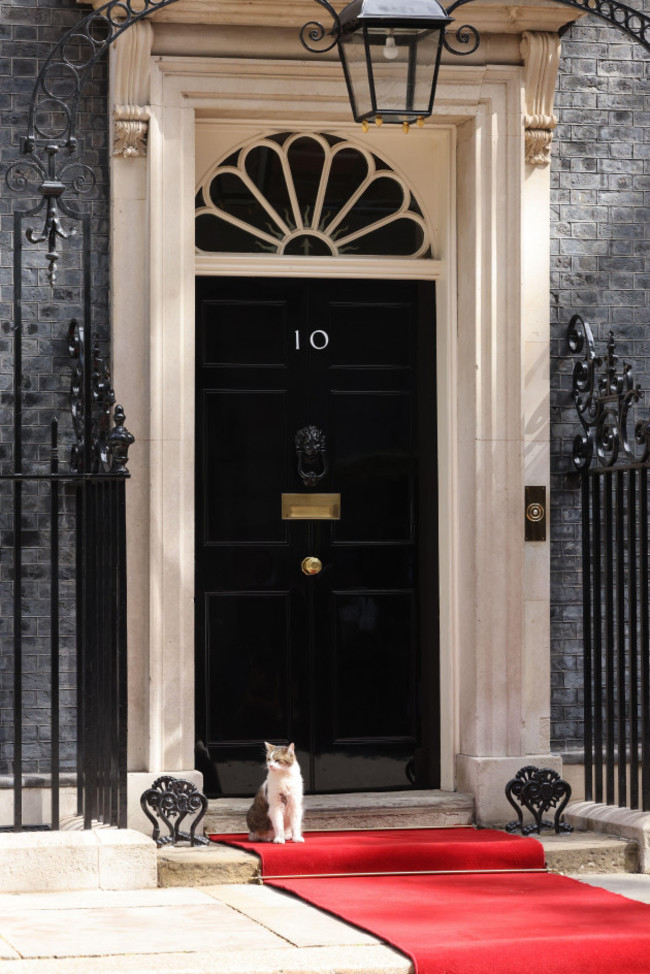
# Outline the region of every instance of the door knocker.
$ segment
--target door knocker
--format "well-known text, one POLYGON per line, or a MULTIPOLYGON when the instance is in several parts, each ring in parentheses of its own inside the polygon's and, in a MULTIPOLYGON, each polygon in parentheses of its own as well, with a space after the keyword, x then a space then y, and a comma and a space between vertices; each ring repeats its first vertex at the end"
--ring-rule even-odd
POLYGON ((306 486, 313 487, 326 476, 328 468, 327 459, 326 440, 325 433, 317 427, 309 425, 302 428, 295 433, 295 443, 297 458, 297 467, 299 475, 306 486))

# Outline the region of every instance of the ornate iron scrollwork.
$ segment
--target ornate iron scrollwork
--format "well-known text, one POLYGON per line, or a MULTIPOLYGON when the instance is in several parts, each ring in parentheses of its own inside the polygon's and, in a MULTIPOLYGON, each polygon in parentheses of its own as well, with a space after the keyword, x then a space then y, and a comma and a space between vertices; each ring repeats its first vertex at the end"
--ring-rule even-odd
POLYGON ((529 835, 535 832, 539 833, 542 828, 554 828, 556 833, 573 831, 573 827, 560 821, 561 816, 571 797, 571 787, 556 771, 549 769, 539 769, 534 766, 527 766, 520 769, 508 783, 505 790, 506 798, 517 814, 517 819, 508 823, 504 828, 509 832, 521 831, 522 835, 529 835), (523 825, 523 811, 524 807, 534 816, 534 823, 523 825), (542 818, 551 808, 557 808, 552 822, 542 818), (514 798, 521 804, 516 804, 514 798))
POLYGON ((301 428, 295 435, 295 443, 298 473, 305 485, 310 487, 314 486, 325 477, 328 471, 328 465, 325 433, 317 427, 312 425, 301 428))
MULTIPOLYGON (((642 45, 650 53, 650 17, 643 13, 617 0, 552 0, 554 2, 588 14, 593 14, 610 25, 617 28, 642 45)), ((456 0, 446 9, 449 16, 459 7, 477 0, 456 0)))
POLYGON ((110 373, 99 351, 97 343, 93 343, 90 375, 86 374, 87 365, 84 326, 74 319, 70 323, 68 336, 70 357, 75 361, 72 372, 70 393, 73 427, 76 441, 71 450, 71 469, 78 473, 94 473, 101 472, 127 474, 128 451, 135 439, 124 425, 125 415, 123 407, 115 402, 115 394, 110 382, 110 373))
POLYGON ((10 165, 6 174, 7 185, 13 192, 28 196, 41 195, 41 202, 27 215, 35 217, 44 210, 42 230, 28 228, 25 235, 31 244, 48 243, 46 258, 49 266, 48 275, 51 285, 56 282, 58 258, 57 240, 67 240, 78 232, 73 225, 63 227, 62 214, 76 221, 81 216, 60 200, 67 191, 79 196, 90 193, 96 185, 96 176, 90 167, 74 160, 58 165, 59 146, 51 143, 44 148, 45 158, 41 158, 35 151, 35 143, 24 139, 23 146, 29 145, 30 149, 23 149, 30 157, 10 165))
POLYGON ((152 786, 143 793, 140 800, 141 808, 153 826, 152 836, 158 847, 166 845, 175 845, 180 841, 189 841, 190 845, 207 845, 209 840, 203 836, 196 836, 195 832, 208 807, 208 799, 193 783, 185 779, 177 779, 171 776, 162 776, 153 782, 152 786), (188 816, 196 816, 191 825, 189 832, 181 831, 181 825, 188 816), (169 829, 169 835, 161 835, 160 821, 169 829))
POLYGON ((14 193, 26 196, 41 195, 40 203, 28 214, 36 216, 44 210, 42 229, 29 228, 26 232, 27 239, 34 244, 47 242, 48 275, 52 286, 56 280, 59 255, 56 244, 76 234, 76 227, 63 225, 62 215, 78 220, 80 216, 62 201, 66 194, 85 195, 95 187, 96 178, 92 168, 73 158, 79 148, 76 131, 81 95, 96 63, 119 36, 135 23, 177 0, 140 0, 136 7, 128 0, 111 0, 106 4, 82 19, 62 37, 44 62, 36 81, 29 106, 27 136, 20 141, 23 160, 9 166, 6 177, 7 184, 14 193), (63 153, 68 158, 62 164, 58 161, 63 153))
POLYGON ((337 12, 327 0, 313 0, 324 7, 332 18, 333 24, 329 30, 318 21, 309 21, 300 29, 300 40, 305 49, 313 53, 326 53, 334 48, 341 34, 341 23, 337 12), (324 46, 320 46, 321 42, 328 36, 333 39, 324 46))
POLYGON ((459 27, 453 32, 453 36, 457 44, 463 45, 464 49, 460 49, 451 45, 446 32, 443 36, 442 44, 448 52, 456 56, 466 56, 472 54, 477 50, 480 44, 480 35, 477 29, 470 25, 466 24, 459 27))
MULTIPOLYGON (((67 165, 56 171, 56 156, 64 148, 72 157, 78 148, 76 126, 81 95, 96 63, 118 37, 136 23, 178 0, 140 0, 135 10, 131 0, 111 0, 82 19, 61 38, 44 63, 33 90, 28 117, 28 133, 22 144, 23 155, 31 157, 29 162, 10 166, 9 184, 15 191, 24 193, 29 183, 29 174, 40 177, 39 191, 44 199, 34 213, 44 206, 46 213, 42 231, 28 230, 30 242, 47 242, 51 282, 55 280, 58 255, 55 243, 70 236, 74 230, 62 226, 59 211, 67 212, 60 201, 66 190, 67 165), (36 151, 40 145, 48 155, 47 165, 42 162, 36 151), (39 118, 55 119, 48 129, 41 126, 39 118)), ((650 51, 650 17, 616 0, 552 0, 585 13, 591 13, 625 33, 650 51)), ((328 0, 314 0, 332 16, 332 26, 328 29, 316 21, 307 22, 300 31, 301 42, 307 50, 323 54, 335 47, 341 32, 340 17, 328 0)), ((464 25, 456 30, 456 43, 465 48, 460 50, 443 38, 446 49, 455 54, 471 54, 478 45, 478 32, 472 27, 464 25)), ((87 192, 94 180, 91 168, 81 164, 73 181, 76 193, 87 192)), ((455 0, 446 12, 450 14, 459 7, 475 0, 455 0)))
MULTIPOLYGON (((317 21, 310 21, 303 26, 300 33, 300 39, 305 49, 312 53, 326 53, 334 48, 341 35, 342 29, 341 21, 339 16, 328 0, 313 0, 324 7, 332 18, 332 26, 328 29, 317 21), (321 45, 325 38, 333 38, 325 46, 321 45)), ((457 28, 454 32, 456 42, 468 49, 458 49, 450 44, 445 34, 443 33, 442 43, 449 53, 460 56, 464 56, 473 53, 478 47, 480 43, 480 35, 474 27, 469 25, 464 25, 457 28)))
POLYGON ((567 336, 570 349, 575 355, 584 352, 584 361, 576 363, 573 373, 572 395, 584 433, 576 435, 573 447, 573 462, 578 471, 589 468, 595 452, 601 465, 612 468, 620 458, 630 463, 643 464, 650 462, 650 421, 637 421, 633 439, 640 449, 636 453, 627 430, 630 409, 645 396, 639 385, 634 383, 631 364, 623 363, 622 371, 617 371, 618 358, 613 334, 610 330, 606 355, 602 357, 596 354, 594 339, 589 325, 578 315, 574 315, 570 322, 567 336))

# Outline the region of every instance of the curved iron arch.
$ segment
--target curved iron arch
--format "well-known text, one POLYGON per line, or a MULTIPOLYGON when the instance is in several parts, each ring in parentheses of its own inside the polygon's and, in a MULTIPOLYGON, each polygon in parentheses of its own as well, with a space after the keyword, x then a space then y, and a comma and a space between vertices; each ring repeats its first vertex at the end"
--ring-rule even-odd
POLYGON ((133 9, 133 0, 110 0, 65 33, 47 57, 38 75, 31 98, 28 119, 28 131, 22 147, 25 154, 32 152, 39 143, 55 144, 72 152, 77 148, 76 122, 80 97, 95 65, 115 40, 136 23, 178 0, 140 0, 137 11, 133 9), (63 122, 57 129, 55 121, 48 130, 39 127, 38 112, 61 114, 63 122))
MULTIPOLYGON (((85 84, 95 64, 115 40, 136 23, 178 0, 139 0, 138 9, 134 9, 134 0, 111 0, 89 14, 62 37, 45 61, 36 81, 30 104, 27 136, 23 143, 23 153, 33 152, 39 143, 54 144, 73 152, 76 147, 76 120, 79 101, 85 84), (39 109, 51 113, 53 108, 64 119, 58 131, 46 131, 39 127, 38 117, 39 109)), ((622 31, 650 52, 650 17, 617 0, 553 0, 553 2, 597 17, 622 31)), ((340 18, 328 0, 313 0, 328 11, 333 23, 329 29, 316 21, 310 21, 301 28, 300 40, 308 50, 324 52, 333 48, 340 33, 340 18), (325 47, 310 47, 307 38, 313 43, 327 39, 325 47)), ((456 0, 446 10, 449 15, 460 7, 478 0, 456 0)))
MULTIPOLYGON (((552 0, 552 2, 589 14, 593 14, 610 25, 617 28, 639 43, 646 51, 650 52, 650 17, 618 0, 552 0)), ((450 16, 455 9, 477 0, 456 0, 447 8, 447 12, 450 16)))
MULTIPOLYGON (((43 231, 29 230, 30 242, 48 241, 49 281, 55 280, 58 256, 56 242, 75 233, 73 228, 63 229, 58 208, 65 212, 62 198, 71 187, 78 194, 93 188, 94 176, 90 167, 68 162, 59 166, 57 156, 62 151, 73 157, 77 150, 76 122, 81 95, 95 65, 114 41, 132 26, 178 0, 109 0, 65 33, 47 57, 37 77, 30 101, 27 134, 21 141, 23 160, 10 166, 5 177, 10 189, 25 195, 40 194, 45 212, 43 231)), ((597 17, 626 34, 650 52, 650 17, 617 0, 553 0, 553 2, 597 17)), ((341 30, 340 18, 329 0, 313 0, 328 12, 333 22, 329 28, 316 21, 310 21, 301 28, 300 40, 307 50, 324 53, 335 45, 341 30)), ((450 14, 460 7, 478 0, 454 0, 446 12, 450 14)), ((472 37, 466 33, 474 28, 460 27, 457 38, 466 44, 472 37)))

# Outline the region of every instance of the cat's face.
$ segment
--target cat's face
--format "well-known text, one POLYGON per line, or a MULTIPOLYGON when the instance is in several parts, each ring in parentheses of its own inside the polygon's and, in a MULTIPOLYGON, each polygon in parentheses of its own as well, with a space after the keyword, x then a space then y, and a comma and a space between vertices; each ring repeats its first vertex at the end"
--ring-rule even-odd
POLYGON ((265 741, 266 755, 266 765, 269 770, 283 770, 292 766, 296 762, 294 742, 287 746, 278 746, 276 747, 265 741))

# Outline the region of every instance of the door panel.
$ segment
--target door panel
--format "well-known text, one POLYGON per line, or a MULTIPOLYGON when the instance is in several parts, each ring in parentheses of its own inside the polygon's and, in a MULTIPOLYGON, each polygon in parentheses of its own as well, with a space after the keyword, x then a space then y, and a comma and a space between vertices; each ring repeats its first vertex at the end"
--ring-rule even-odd
POLYGON ((208 739, 223 742, 267 737, 284 739, 288 736, 291 704, 290 694, 291 678, 290 652, 291 618, 289 592, 242 592, 225 594, 211 594, 206 599, 208 618, 207 641, 212 650, 208 658, 208 683, 210 704, 208 730, 208 739), (243 692, 233 692, 232 687, 242 688, 243 692))
POLYGON ((371 591, 366 590, 359 592, 333 593, 332 616, 334 624, 332 655, 334 709, 332 715, 333 737, 335 744, 384 736, 414 740, 416 736, 414 686, 414 599, 412 593, 371 591), (382 710, 375 706, 365 707, 360 705, 360 687, 369 701, 384 701, 382 710), (377 665, 378 660, 389 660, 388 666, 377 665))
POLYGON ((233 544, 286 543, 286 524, 277 518, 278 498, 283 488, 285 477, 284 471, 276 461, 278 456, 283 454, 289 428, 287 394, 281 390, 255 391, 213 391, 205 392, 202 406, 204 418, 204 492, 210 503, 206 504, 204 516, 204 544, 233 544), (218 429, 228 429, 228 438, 212 435, 218 429), (255 476, 254 467, 260 472, 255 476))
POLYGON ((284 279, 199 279, 197 289, 197 467, 196 526, 197 734, 210 761, 210 788, 225 794, 250 794, 258 786, 263 740, 295 741, 308 790, 317 792, 435 786, 437 782, 422 757, 423 745, 437 747, 431 732, 423 743, 421 727, 436 724, 424 710, 437 707, 436 692, 429 677, 425 694, 421 692, 422 673, 434 673, 437 660, 435 559, 428 538, 418 538, 418 523, 435 521, 435 418, 431 395, 418 393, 418 344, 427 364, 427 382, 432 383, 435 347, 433 285, 414 282, 315 281, 284 279), (340 493, 341 520, 282 520, 281 494, 340 493), (327 451, 326 467, 304 454, 302 464, 322 475, 313 483, 299 476, 295 434, 310 424, 325 432, 327 451), (299 566, 308 554, 321 559, 321 573, 306 577, 299 566))
POLYGON ((413 519, 415 478, 412 427, 413 402, 410 393, 373 391, 336 392, 332 396, 329 428, 336 431, 337 485, 345 496, 345 505, 340 524, 334 527, 335 542, 362 542, 378 544, 393 541, 413 542, 413 519), (365 441, 360 451, 360 437, 365 441))

